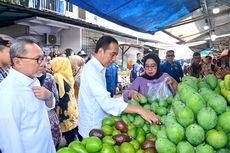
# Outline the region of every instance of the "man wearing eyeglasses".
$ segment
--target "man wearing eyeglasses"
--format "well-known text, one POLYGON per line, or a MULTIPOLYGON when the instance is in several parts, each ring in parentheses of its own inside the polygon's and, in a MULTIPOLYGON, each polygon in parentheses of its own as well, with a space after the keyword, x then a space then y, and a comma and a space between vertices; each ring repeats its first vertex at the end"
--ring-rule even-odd
POLYGON ((166 53, 166 62, 162 64, 160 68, 161 72, 163 72, 167 73, 177 81, 178 83, 182 81, 181 80, 183 76, 183 71, 181 66, 179 62, 175 61, 174 60, 175 57, 174 52, 173 50, 168 50, 166 53))
POLYGON ((41 87, 39 82, 37 78, 35 77, 39 70, 43 68, 45 59, 40 47, 37 45, 35 40, 29 37, 24 38, 20 39, 11 45, 10 50, 10 56, 12 67, 8 75, 2 82, 0 85, 0 150, 4 153, 56 153, 52 138, 49 121, 47 113, 47 109, 54 107, 53 98, 53 94, 43 87, 41 87))

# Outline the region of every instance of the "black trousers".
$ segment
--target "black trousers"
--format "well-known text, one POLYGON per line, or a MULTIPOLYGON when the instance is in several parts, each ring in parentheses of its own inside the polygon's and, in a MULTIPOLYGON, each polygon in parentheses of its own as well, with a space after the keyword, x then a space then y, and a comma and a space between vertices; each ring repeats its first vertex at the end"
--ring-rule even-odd
POLYGON ((83 138, 82 137, 79 133, 78 131, 78 127, 75 128, 70 131, 66 132, 63 133, 63 137, 64 136, 66 140, 66 144, 69 145, 72 141, 76 140, 76 134, 77 136, 79 141, 82 141, 83 138))

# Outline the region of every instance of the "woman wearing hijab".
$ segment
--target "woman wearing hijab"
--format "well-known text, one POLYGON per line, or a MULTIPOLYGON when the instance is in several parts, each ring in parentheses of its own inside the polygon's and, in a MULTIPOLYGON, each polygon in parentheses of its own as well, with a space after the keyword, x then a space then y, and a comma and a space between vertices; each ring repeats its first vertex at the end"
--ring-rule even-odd
POLYGON ((161 73, 160 70, 160 60, 158 56, 156 54, 150 53, 143 58, 143 61, 145 72, 143 75, 135 79, 128 89, 125 90, 123 94, 124 100, 127 101, 130 99, 134 99, 133 100, 139 101, 140 97, 143 96, 147 96, 149 89, 148 84, 154 84, 162 82, 166 80, 166 83, 172 87, 175 92, 177 87, 177 82, 171 77, 166 73, 161 73), (167 81, 166 79, 167 77, 167 81))
POLYGON ((77 125, 78 125, 78 112, 77 103, 76 99, 74 95, 74 81, 72 73, 71 66, 69 59, 62 57, 55 57, 51 62, 51 66, 53 71, 54 79, 57 85, 59 94, 59 103, 58 103, 56 112, 59 119, 61 129, 62 133, 66 139, 67 145, 76 139, 75 135, 77 133, 79 141, 81 138, 79 137, 77 125))
POLYGON ((85 63, 85 60, 81 57, 77 55, 72 55, 74 56, 70 56, 69 59, 71 64, 74 80, 74 87, 75 95, 76 99, 78 99, 78 95, 80 82, 80 75, 82 71, 83 67, 85 63))

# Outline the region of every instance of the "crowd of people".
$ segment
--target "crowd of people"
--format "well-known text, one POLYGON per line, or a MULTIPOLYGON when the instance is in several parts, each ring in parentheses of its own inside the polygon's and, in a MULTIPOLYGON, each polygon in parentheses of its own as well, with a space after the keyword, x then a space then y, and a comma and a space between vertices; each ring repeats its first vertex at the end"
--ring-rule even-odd
MULTIPOLYGON (((166 51, 166 62, 162 64, 158 56, 152 52, 143 57, 142 53, 137 53, 137 61, 134 65, 131 74, 131 84, 123 93, 123 100, 112 98, 117 92, 118 67, 115 63, 119 48, 117 40, 110 36, 102 36, 97 42, 95 50, 95 55, 90 57, 81 49, 75 56, 72 49, 68 48, 61 54, 56 46, 49 55, 45 55, 36 39, 29 37, 20 37, 13 42, 0 40, 0 136, 0 152, 5 153, 25 153, 29 152, 38 153, 42 152, 47 153, 54 153, 59 146, 62 136, 65 138, 67 146, 74 140, 81 140, 89 135, 90 129, 99 129, 103 118, 109 115, 117 116, 124 112, 138 114, 151 124, 160 124, 160 121, 154 113, 142 107, 129 104, 126 102, 131 99, 139 101, 142 96, 147 96, 150 84, 164 83, 170 88, 170 92, 175 93, 178 85, 184 75, 180 64, 174 60, 175 55, 173 50, 166 51)), ((205 64, 201 65, 200 55, 194 52, 193 59, 193 64, 188 69, 188 74, 192 76, 199 77, 212 73, 223 77, 218 68, 212 65, 210 57, 205 57, 205 64)))

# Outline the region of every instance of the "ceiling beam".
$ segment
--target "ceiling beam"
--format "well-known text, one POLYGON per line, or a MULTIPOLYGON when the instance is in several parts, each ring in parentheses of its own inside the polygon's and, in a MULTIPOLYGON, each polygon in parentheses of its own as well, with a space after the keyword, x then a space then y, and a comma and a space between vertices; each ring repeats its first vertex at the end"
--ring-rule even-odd
MULTIPOLYGON (((180 38, 182 39, 186 38, 197 35, 202 34, 204 34, 205 32, 205 34, 209 32, 209 30, 203 30, 205 31, 201 31, 197 33, 190 35, 182 37, 180 38)), ((226 23, 220 24, 218 25, 213 27, 214 29, 218 29, 229 24, 230 24, 230 20, 229 22, 224 22, 226 23)), ((197 39, 195 38, 191 40, 197 39)), ((200 36, 199 35, 199 37, 200 37, 200 36)), ((198 38, 198 37, 197 36, 197 38, 198 38)))
POLYGON ((167 26, 165 26, 165 27, 158 30, 158 31, 161 30, 165 30, 171 28, 176 27, 187 24, 198 21, 210 18, 214 18, 225 15, 230 14, 230 8, 228 9, 226 9, 217 14, 213 14, 203 15, 190 19, 184 20, 180 22, 178 22, 174 24, 167 26))
POLYGON ((185 41, 180 38, 165 30, 163 30, 161 31, 172 37, 178 40, 179 42, 177 43, 185 43, 185 41))

